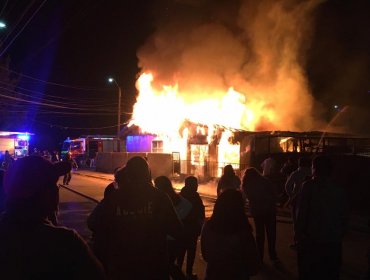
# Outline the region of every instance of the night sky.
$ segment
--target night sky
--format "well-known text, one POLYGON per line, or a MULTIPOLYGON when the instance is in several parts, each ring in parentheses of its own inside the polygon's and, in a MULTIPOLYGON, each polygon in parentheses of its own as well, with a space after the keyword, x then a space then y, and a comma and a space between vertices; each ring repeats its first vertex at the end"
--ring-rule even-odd
MULTIPOLYGON (((69 0, 29 1, 0 1, 0 19, 6 22, 7 28, 0 31, 0 51, 2 62, 0 73, 2 84, 0 94, 74 109, 58 108, 1 97, 0 102, 1 111, 0 130, 25 130, 34 132, 39 140, 34 144, 46 148, 55 148, 67 136, 75 137, 84 134, 115 134, 117 94, 117 88, 107 83, 108 76, 112 75, 123 90, 122 111, 131 113, 136 94, 135 81, 139 72, 137 52, 157 29, 174 19, 195 17, 209 21, 221 19, 215 15, 215 7, 225 7, 229 10, 236 10, 242 1, 222 0, 170 0, 74 1, 69 0), (99 109, 92 113, 89 108, 99 109), (105 129, 93 129, 93 128, 109 127, 105 129), (5 62, 9 62, 8 70, 5 62)), ((310 42, 305 46, 307 55, 304 63, 310 89, 317 102, 319 117, 328 121, 341 109, 345 108, 343 124, 352 123, 354 130, 360 133, 370 133, 369 123, 370 87, 370 1, 365 0, 349 1, 340 1, 328 0, 318 5, 314 12, 314 23, 310 42), (334 109, 334 105, 338 105, 338 109, 334 109)), ((123 121, 128 120, 130 115, 126 114, 123 121)), ((297 0, 286 3, 301 2, 297 0)))

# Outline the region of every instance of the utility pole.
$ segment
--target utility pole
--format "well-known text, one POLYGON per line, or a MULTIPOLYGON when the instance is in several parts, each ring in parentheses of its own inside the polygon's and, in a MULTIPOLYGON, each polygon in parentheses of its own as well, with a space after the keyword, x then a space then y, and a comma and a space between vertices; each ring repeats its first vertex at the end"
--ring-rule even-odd
POLYGON ((120 134, 121 116, 121 94, 122 96, 121 88, 118 84, 115 79, 110 77, 111 78, 108 78, 109 83, 115 83, 118 89, 118 99, 117 116, 117 151, 120 152, 120 134))
POLYGON ((120 134, 121 116, 121 87, 116 83, 118 87, 118 106, 117 127, 117 138, 118 140, 117 145, 117 149, 119 153, 120 151, 120 134))

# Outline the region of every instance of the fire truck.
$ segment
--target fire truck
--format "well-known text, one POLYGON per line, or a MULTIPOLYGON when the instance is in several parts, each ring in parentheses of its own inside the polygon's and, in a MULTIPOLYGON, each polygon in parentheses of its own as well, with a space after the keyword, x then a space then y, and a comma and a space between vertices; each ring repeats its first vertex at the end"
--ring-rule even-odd
POLYGON ((0 131, 0 154, 2 155, 7 151, 9 152, 12 157, 17 158, 23 157, 28 155, 29 149, 29 143, 30 135, 34 135, 33 134, 26 132, 18 132, 0 131))
MULTIPOLYGON (((61 151, 62 159, 69 152, 71 156, 79 165, 86 166, 91 166, 95 159, 97 152, 118 152, 118 141, 122 142, 116 136, 106 135, 88 135, 86 136, 82 136, 78 138, 74 139, 67 138, 63 143, 61 151)), ((120 145, 120 147, 124 147, 124 145, 120 145)))

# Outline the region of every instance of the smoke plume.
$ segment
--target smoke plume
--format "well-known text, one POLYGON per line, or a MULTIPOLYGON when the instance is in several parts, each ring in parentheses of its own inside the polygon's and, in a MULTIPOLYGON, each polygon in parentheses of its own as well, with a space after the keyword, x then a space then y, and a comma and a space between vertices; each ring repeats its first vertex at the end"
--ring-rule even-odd
POLYGON ((222 99, 228 88, 232 87, 245 96, 246 104, 262 104, 262 113, 255 130, 307 130, 313 128, 312 108, 313 101, 305 74, 305 54, 310 45, 314 12, 321 0, 302 1, 296 0, 262 0, 258 1, 250 0, 233 1, 189 0, 172 2, 161 19, 155 32, 138 52, 139 64, 143 72, 150 71, 154 73, 156 86, 178 83, 179 91, 183 99, 190 103, 200 99, 215 98, 222 99), (273 118, 264 117, 263 111, 275 113, 273 118))

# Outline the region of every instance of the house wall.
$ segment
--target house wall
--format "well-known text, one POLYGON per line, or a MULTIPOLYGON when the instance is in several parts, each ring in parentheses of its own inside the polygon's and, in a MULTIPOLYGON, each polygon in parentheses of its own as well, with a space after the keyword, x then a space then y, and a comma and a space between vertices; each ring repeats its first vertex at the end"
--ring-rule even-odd
POLYGON ((115 168, 124 166, 131 157, 140 156, 146 158, 150 167, 153 179, 159 176, 163 175, 171 177, 173 172, 173 167, 172 154, 156 153, 142 153, 134 152, 136 153, 123 152, 119 153, 115 152, 111 152, 107 153, 101 152, 103 153, 97 153, 96 164, 96 171, 110 173, 114 172, 115 168))
POLYGON ((14 155, 14 139, 12 138, 0 138, 0 152, 5 153, 6 150, 8 150, 10 154, 14 155))
POLYGON ((152 142, 155 137, 156 136, 150 135, 133 135, 131 136, 127 136, 126 139, 126 151, 129 152, 141 152, 145 153, 153 151, 152 150, 152 142))

